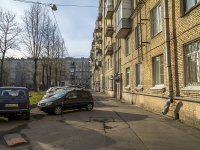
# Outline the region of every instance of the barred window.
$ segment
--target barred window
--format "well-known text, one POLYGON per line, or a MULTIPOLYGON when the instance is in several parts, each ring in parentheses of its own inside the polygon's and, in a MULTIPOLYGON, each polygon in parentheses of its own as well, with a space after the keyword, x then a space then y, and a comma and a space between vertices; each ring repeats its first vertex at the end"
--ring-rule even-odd
POLYGON ((200 40, 196 40, 198 41, 195 41, 184 46, 185 59, 184 63, 185 61, 185 72, 186 78, 185 76, 186 86, 189 85, 197 86, 198 85, 199 87, 200 83, 200 40))

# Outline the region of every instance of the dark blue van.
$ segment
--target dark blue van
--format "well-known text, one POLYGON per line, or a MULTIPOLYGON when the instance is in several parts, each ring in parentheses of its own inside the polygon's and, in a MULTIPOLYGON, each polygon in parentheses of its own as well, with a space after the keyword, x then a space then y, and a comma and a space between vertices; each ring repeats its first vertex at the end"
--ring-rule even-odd
POLYGON ((28 89, 24 87, 0 87, 0 116, 8 117, 12 117, 16 115, 23 115, 25 120, 29 120, 30 118, 30 103, 29 98, 28 89))

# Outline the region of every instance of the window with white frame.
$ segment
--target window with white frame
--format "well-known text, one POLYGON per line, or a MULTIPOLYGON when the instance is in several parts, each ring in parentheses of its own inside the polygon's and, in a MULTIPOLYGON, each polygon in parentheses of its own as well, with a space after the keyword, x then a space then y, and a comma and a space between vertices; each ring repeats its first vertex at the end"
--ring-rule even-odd
POLYGON ((193 86, 200 86, 200 38, 199 40, 192 42, 184 46, 185 62, 184 60, 185 64, 185 76, 186 86, 192 85, 193 86))
POLYGON ((143 84, 142 75, 142 64, 140 63, 141 64, 136 64, 136 86, 141 85, 143 84))
POLYGON ((152 18, 152 36, 154 36, 162 31, 162 16, 161 5, 157 5, 152 11, 152 16, 151 14, 152 18))
POLYGON ((126 40, 126 55, 127 57, 130 53, 130 39, 128 37, 126 40))
POLYGON ((136 40, 135 44, 135 48, 138 49, 141 45, 142 41, 141 36, 141 26, 140 25, 136 27, 135 34, 135 42, 136 40))
POLYGON ((130 68, 128 68, 130 67, 126 68, 126 86, 130 86, 130 68))
POLYGON ((184 0, 183 3, 184 1, 184 6, 185 12, 189 10, 194 6, 200 2, 200 0, 184 0))
POLYGON ((121 20, 122 16, 122 2, 120 2, 119 6, 116 13, 116 25, 118 25, 121 20))
POLYGON ((163 59, 163 55, 159 55, 161 56, 154 57, 153 60, 153 70, 154 84, 157 85, 163 85, 164 83, 164 68, 163 59))

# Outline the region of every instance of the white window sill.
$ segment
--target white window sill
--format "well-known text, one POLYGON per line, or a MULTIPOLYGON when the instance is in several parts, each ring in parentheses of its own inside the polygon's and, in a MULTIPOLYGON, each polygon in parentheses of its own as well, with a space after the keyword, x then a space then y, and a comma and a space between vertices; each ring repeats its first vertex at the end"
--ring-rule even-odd
POLYGON ((200 91, 200 86, 187 86, 182 89, 180 90, 187 91, 200 91))
POLYGON ((135 90, 138 91, 143 91, 143 85, 137 85, 139 86, 135 87, 135 90))
POLYGON ((130 90, 130 85, 129 85, 125 87, 125 90, 130 90))
POLYGON ((165 89, 164 85, 154 85, 156 86, 149 88, 152 90, 161 90, 165 89))

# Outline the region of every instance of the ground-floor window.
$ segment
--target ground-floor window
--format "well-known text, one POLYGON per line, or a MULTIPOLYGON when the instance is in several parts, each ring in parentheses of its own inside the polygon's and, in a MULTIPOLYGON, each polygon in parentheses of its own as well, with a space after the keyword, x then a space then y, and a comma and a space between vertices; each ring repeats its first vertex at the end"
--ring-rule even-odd
POLYGON ((154 83, 155 85, 159 85, 164 84, 164 68, 163 59, 163 55, 160 55, 153 58, 153 75, 154 83))
POLYGON ((191 85, 195 86, 196 85, 200 85, 200 40, 199 40, 192 42, 184 46, 184 50, 185 58, 184 63, 185 61, 185 77, 186 85, 191 85))
POLYGON ((142 79, 142 64, 140 63, 141 64, 136 64, 136 86, 144 84, 141 82, 143 82, 142 79))
POLYGON ((126 68, 126 86, 130 86, 130 68, 128 68, 130 67, 126 68))

